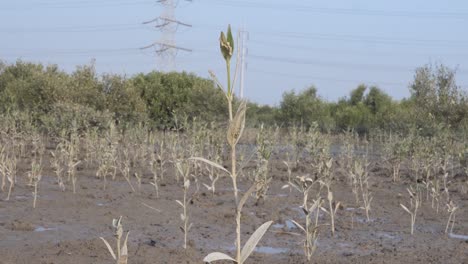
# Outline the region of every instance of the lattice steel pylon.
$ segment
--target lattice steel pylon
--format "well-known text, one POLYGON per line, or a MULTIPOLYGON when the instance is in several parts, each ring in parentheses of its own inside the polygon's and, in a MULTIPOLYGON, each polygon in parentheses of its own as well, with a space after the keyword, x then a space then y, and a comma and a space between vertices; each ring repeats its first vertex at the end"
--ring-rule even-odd
POLYGON ((172 71, 176 69, 176 56, 179 51, 191 52, 193 50, 176 45, 176 39, 175 37, 179 26, 188 27, 192 27, 192 25, 178 21, 175 16, 175 11, 178 4, 178 0, 158 0, 157 2, 162 5, 163 9, 161 15, 149 21, 143 22, 143 24, 154 24, 154 27, 160 31, 161 33, 159 40, 151 44, 141 48, 142 49, 146 49, 153 48, 157 56, 157 60, 158 70, 165 71, 172 71))

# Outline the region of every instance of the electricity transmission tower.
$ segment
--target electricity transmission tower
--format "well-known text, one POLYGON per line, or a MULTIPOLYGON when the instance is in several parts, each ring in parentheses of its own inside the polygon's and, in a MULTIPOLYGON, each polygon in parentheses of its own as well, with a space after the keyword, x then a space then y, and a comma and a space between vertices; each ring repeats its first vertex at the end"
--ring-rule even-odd
MULTIPOLYGON (((157 62, 159 69, 169 71, 175 70, 176 66, 175 60, 176 56, 179 51, 191 52, 191 49, 177 46, 175 36, 177 31, 180 26, 185 27, 192 27, 192 25, 187 23, 182 22, 176 19, 175 14, 175 10, 178 4, 178 0, 158 0, 157 2, 164 8, 161 15, 151 20, 143 22, 143 24, 153 24, 155 28, 159 30, 161 33, 159 40, 151 44, 141 48, 142 49, 148 49, 152 48, 156 54, 158 59, 157 62)), ((187 1, 191 0, 184 0, 187 1)))

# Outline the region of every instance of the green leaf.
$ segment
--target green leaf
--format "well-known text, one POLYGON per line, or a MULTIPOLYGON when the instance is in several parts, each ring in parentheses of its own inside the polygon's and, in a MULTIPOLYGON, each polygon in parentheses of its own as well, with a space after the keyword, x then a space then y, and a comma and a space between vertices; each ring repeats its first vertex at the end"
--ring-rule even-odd
POLYGON ((231 27, 232 26, 228 25, 227 36, 227 40, 229 43, 232 50, 233 52, 234 48, 234 39, 232 34, 231 27))

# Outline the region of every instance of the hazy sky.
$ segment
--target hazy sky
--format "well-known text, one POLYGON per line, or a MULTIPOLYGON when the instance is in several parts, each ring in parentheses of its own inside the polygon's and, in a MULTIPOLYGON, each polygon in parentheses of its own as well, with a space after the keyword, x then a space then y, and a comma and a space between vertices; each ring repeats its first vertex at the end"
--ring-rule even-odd
MULTIPOLYGON (((175 33, 176 45, 194 50, 190 53, 181 51, 176 56, 176 69, 192 72, 204 77, 209 77, 207 71, 212 68, 222 80, 226 74, 219 50, 218 34, 230 23, 236 32, 243 24, 249 33, 245 89, 246 97, 256 102, 275 105, 279 103, 283 92, 294 89, 299 91, 313 84, 318 88, 319 95, 328 100, 336 100, 346 95, 360 83, 378 86, 395 98, 400 99, 409 95, 408 86, 413 77, 415 68, 428 63, 441 63, 458 69, 457 82, 463 89, 468 90, 468 1, 412 0, 377 1, 373 0, 283 1, 273 0, 194 0, 190 2, 179 0, 174 16, 180 21, 191 24, 192 28, 179 27, 175 33)), ((20 59, 28 61, 57 64, 66 71, 73 71, 77 65, 88 64, 92 58, 96 58, 96 69, 101 73, 122 73, 130 76, 136 73, 162 69, 161 61, 150 48, 142 52, 139 48, 161 39, 163 34, 155 28, 141 23, 157 17, 163 13, 162 5, 155 0, 18 0, 0 2, 0 59, 10 63, 20 59)))

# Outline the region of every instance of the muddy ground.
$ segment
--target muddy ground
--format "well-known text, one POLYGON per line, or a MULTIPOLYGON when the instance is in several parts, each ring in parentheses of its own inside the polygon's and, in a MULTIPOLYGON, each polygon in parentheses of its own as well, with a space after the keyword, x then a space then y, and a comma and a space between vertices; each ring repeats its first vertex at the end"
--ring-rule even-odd
MULTIPOLYGON (((121 215, 124 229, 129 231, 129 263, 201 263, 204 256, 213 251, 220 251, 233 255, 235 235, 235 218, 231 179, 222 178, 217 185, 218 190, 214 197, 202 186, 188 210, 193 227, 189 233, 189 249, 183 250, 183 235, 179 228, 181 209, 175 201, 183 196, 181 183, 176 183, 170 166, 160 189, 160 199, 156 198, 153 186, 149 184, 151 173, 146 173, 140 190, 134 194, 127 183, 119 175, 116 181, 109 181, 106 191, 102 189, 102 180, 95 178, 94 168, 79 167, 77 193, 73 194, 69 185, 65 193, 59 189, 52 171, 46 169, 40 182, 37 209, 32 209, 32 189, 26 185, 25 174, 30 165, 25 160, 20 164, 19 181, 10 201, 0 201, 0 263, 45 263, 115 263, 99 236, 112 240, 111 221, 121 215), (144 203, 162 211, 157 212, 146 207, 144 203)), ((321 229, 317 250, 310 263, 468 263, 468 237, 447 236, 444 232, 448 215, 445 208, 445 203, 441 203, 441 211, 438 215, 427 201, 418 212, 414 236, 410 235, 410 216, 400 207, 399 203, 408 203, 406 189, 409 178, 404 170, 402 183, 393 184, 388 166, 374 161, 371 166, 371 190, 374 196, 370 221, 366 221, 364 210, 359 210, 343 172, 336 172, 337 183, 333 186, 336 199, 344 205, 337 211, 336 234, 333 238, 328 226, 321 229)), ((306 263, 302 248, 302 237, 291 234, 299 231, 287 219, 304 223, 304 215, 299 207, 302 197, 298 192, 280 188, 287 182, 287 174, 281 160, 273 159, 271 171, 273 179, 267 200, 256 203, 253 197, 245 205, 242 222, 243 242, 261 223, 271 220, 275 221, 247 263, 306 263)), ((454 235, 468 235, 468 196, 460 191, 459 185, 466 183, 465 174, 457 173, 451 184, 451 196, 461 208, 457 213, 454 235)), ((293 175, 306 174, 310 168, 302 165, 293 175)), ((246 191, 250 182, 243 178, 240 182, 240 189, 246 191)), ((321 223, 328 223, 328 216, 324 214, 320 216, 321 223)), ((202 175, 200 181, 208 183, 208 177, 202 175)), ((2 199, 7 196, 3 191, 2 199)))

